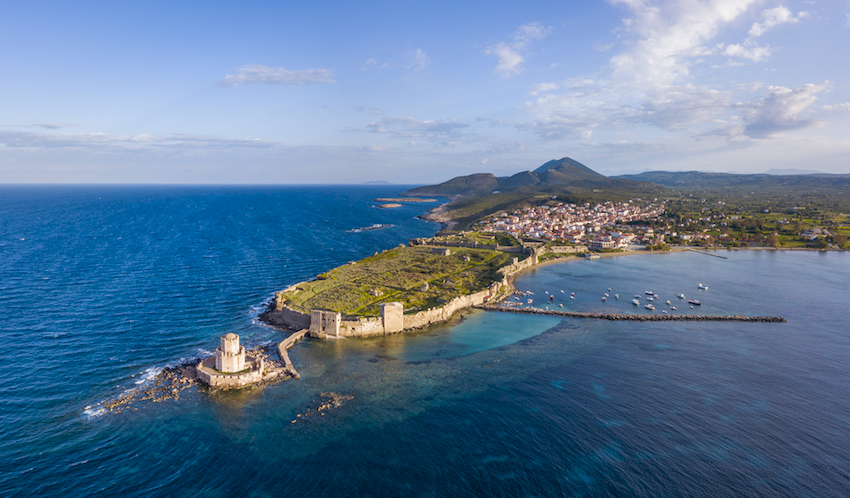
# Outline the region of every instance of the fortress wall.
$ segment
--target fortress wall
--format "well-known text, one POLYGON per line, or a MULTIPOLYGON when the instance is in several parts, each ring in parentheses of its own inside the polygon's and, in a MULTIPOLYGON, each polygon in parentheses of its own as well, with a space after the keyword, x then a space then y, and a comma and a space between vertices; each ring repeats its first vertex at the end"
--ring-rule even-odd
POLYGON ((311 319, 311 315, 306 313, 301 313, 283 305, 282 309, 268 313, 269 321, 274 325, 296 330, 306 329, 310 327, 311 319))
POLYGON ((343 337, 360 337, 376 335, 383 335, 385 332, 382 317, 360 317, 358 318, 348 318, 344 319, 340 322, 339 335, 343 337))
POLYGON ((587 247, 583 245, 578 245, 576 246, 551 246, 547 248, 542 252, 546 253, 579 253, 587 251, 587 247))
POLYGON ((487 296, 491 296, 491 290, 487 289, 479 292, 464 296, 460 296, 451 300, 443 306, 438 308, 433 308, 410 315, 404 315, 404 329, 407 330, 425 327, 432 324, 447 321, 456 312, 462 309, 482 304, 486 301, 487 296))
POLYGON ((526 248, 519 246, 505 246, 497 245, 495 249, 502 252, 513 253, 522 253, 526 252, 526 248))
POLYGON ((213 369, 215 362, 215 358, 208 358, 200 362, 197 366, 196 370, 198 378, 203 382, 212 387, 221 388, 237 388, 256 383, 262 380, 262 376, 264 368, 264 363, 262 359, 258 360, 249 356, 246 360, 246 364, 250 365, 252 371, 241 374, 231 374, 229 375, 216 373, 213 369))
POLYGON ((508 276, 532 266, 536 263, 536 259, 533 255, 525 259, 516 263, 500 268, 499 271, 502 275, 508 276))

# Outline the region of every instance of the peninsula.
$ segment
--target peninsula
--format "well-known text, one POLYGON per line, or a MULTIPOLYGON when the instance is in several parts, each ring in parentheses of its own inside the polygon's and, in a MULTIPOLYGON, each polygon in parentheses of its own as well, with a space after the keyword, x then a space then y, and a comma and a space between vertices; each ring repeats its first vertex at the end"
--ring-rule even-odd
MULTIPOLYGON (((507 177, 478 174, 455 178, 439 185, 416 187, 400 195, 452 197, 452 201, 430 211, 426 217, 444 223, 444 229, 431 239, 412 239, 409 243, 342 266, 278 292, 261 320, 317 338, 360 337, 401 332, 445 321, 458 311, 472 307, 505 310, 493 306, 515 293, 510 277, 543 261, 595 252, 615 252, 696 247, 731 247, 842 248, 847 245, 848 215, 825 208, 842 209, 847 203, 826 193, 847 185, 847 177, 767 180, 771 187, 768 198, 739 191, 762 180, 741 175, 673 174, 677 184, 662 174, 615 178, 606 177, 568 157, 507 177), (816 194, 829 198, 830 206, 805 193, 815 183, 823 187, 816 194), (729 182, 741 186, 733 197, 723 196, 729 182)), ((402 199, 380 198, 387 203, 402 199)), ((407 199, 426 203, 431 199, 407 199)))

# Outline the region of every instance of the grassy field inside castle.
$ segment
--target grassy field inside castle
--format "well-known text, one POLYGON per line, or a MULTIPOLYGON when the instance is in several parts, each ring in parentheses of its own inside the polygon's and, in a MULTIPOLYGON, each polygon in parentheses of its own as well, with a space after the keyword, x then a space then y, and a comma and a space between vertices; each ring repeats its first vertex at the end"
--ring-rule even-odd
POLYGON ((314 281, 298 284, 295 290, 283 294, 289 307, 304 312, 314 309, 337 311, 348 315, 377 316, 380 303, 397 301, 402 303, 407 313, 440 306, 455 297, 486 289, 494 282, 503 279, 497 270, 508 264, 513 255, 497 251, 461 248, 450 248, 451 255, 432 254, 432 247, 400 247, 386 251, 360 261, 342 266, 320 275, 314 281), (422 285, 428 282, 428 290, 422 291, 422 285))

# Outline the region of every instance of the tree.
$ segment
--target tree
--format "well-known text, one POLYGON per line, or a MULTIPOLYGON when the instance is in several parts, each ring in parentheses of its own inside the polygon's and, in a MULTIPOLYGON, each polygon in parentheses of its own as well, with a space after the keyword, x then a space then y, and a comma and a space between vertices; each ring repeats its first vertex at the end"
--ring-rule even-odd
POLYGON ((779 243, 779 239, 777 235, 775 233, 771 233, 767 238, 767 244, 773 247, 777 247, 779 243))

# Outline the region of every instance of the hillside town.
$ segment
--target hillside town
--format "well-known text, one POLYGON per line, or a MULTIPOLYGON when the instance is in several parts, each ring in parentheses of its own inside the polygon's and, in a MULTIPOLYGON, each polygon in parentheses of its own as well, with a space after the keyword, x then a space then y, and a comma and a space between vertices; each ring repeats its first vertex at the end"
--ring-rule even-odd
POLYGON ((488 231, 504 232, 517 237, 528 237, 552 241, 559 240, 577 244, 584 244, 593 249, 624 249, 631 245, 653 243, 656 239, 661 240, 666 235, 664 231, 657 231, 653 227, 633 224, 634 222, 660 219, 665 211, 664 203, 648 203, 635 200, 627 202, 607 202, 595 204, 586 203, 582 205, 563 203, 554 205, 523 208, 510 213, 500 213, 482 222, 479 228, 488 231))
POLYGON ((847 244, 847 234, 833 233, 815 224, 801 223, 799 217, 795 222, 788 216, 770 212, 727 214, 720 210, 728 207, 722 202, 718 202, 715 208, 703 208, 698 211, 684 212, 658 201, 648 202, 635 199, 627 202, 586 203, 581 205, 565 203, 552 204, 498 213, 480 222, 476 228, 481 231, 500 232, 520 238, 530 238, 561 243, 581 244, 594 251, 635 249, 639 246, 661 248, 671 245, 689 245, 738 247, 749 246, 840 248, 847 244))

